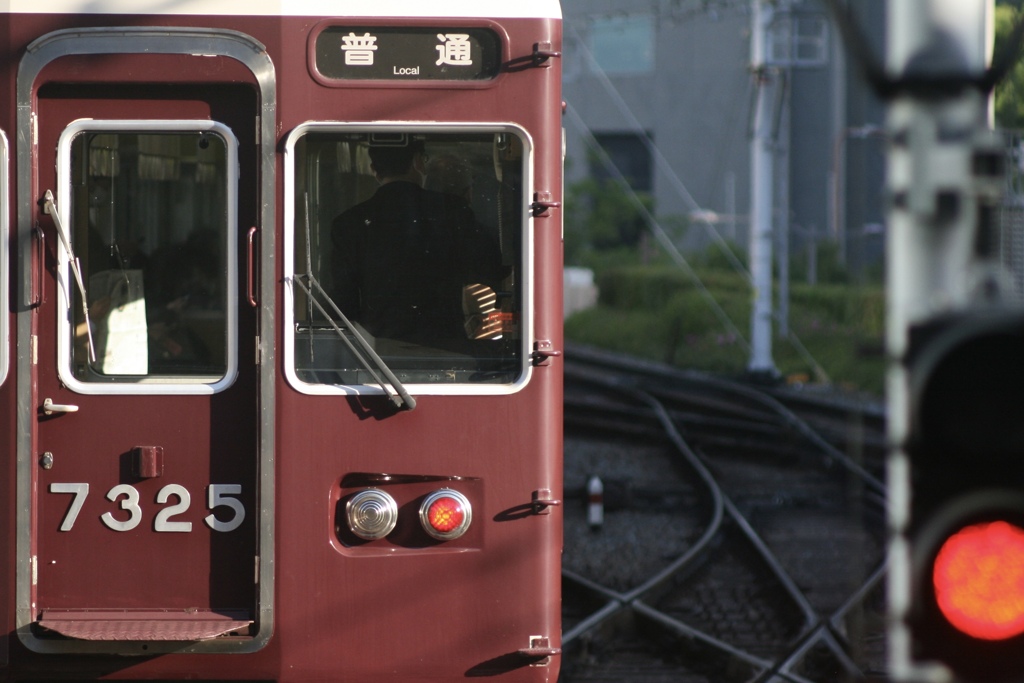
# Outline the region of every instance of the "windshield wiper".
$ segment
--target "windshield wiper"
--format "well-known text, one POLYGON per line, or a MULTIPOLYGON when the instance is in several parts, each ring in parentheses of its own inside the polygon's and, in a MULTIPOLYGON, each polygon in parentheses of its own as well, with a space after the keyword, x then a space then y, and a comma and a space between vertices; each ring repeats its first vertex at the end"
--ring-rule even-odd
POLYGON ((412 410, 416 407, 416 402, 380 356, 373 349, 367 340, 352 324, 311 273, 301 276, 293 277, 292 281, 304 291, 308 299, 324 317, 338 336, 345 344, 365 370, 369 373, 396 407, 412 410), (314 291, 323 297, 333 310, 333 317, 313 294, 314 291), (352 340, 335 321, 335 317, 351 332, 352 340), (303 282, 301 278, 305 278, 309 284, 303 282), (393 391, 388 391, 388 384, 393 391), (379 375, 384 374, 384 380, 379 375))
POLYGON ((90 317, 88 309, 86 288, 81 272, 80 261, 74 253, 68 236, 61 221, 54 199, 53 194, 50 190, 45 190, 43 210, 46 214, 50 215, 53 221, 61 243, 67 257, 79 291, 86 329, 88 350, 90 362, 95 363, 96 359, 90 317))

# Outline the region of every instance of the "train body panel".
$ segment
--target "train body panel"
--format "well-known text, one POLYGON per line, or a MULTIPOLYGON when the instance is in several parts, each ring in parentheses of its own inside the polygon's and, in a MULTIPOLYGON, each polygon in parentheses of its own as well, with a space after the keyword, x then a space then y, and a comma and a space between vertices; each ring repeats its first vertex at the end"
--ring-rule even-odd
MULTIPOLYGON (((0 124, 8 142, 7 374, 0 387, 7 428, 2 445, 5 503, 2 508, 0 680, 160 679, 410 681, 501 675, 504 680, 554 681, 558 671, 562 481, 560 20, 556 2, 501 3, 489 17, 458 0, 413 15, 410 3, 390 0, 324 15, 322 3, 254 3, 240 16, 215 3, 152 14, 125 11, 118 3, 13 5, 0 19, 9 50, 0 124), (399 149, 426 184, 419 205, 444 216, 416 217, 375 255, 376 240, 343 225, 389 182, 382 160, 399 149), (375 284, 397 282, 386 307, 376 309, 367 265, 375 284)), ((399 220, 388 216, 365 225, 391 231, 399 220)), ((381 203, 385 214, 415 191, 381 203)))

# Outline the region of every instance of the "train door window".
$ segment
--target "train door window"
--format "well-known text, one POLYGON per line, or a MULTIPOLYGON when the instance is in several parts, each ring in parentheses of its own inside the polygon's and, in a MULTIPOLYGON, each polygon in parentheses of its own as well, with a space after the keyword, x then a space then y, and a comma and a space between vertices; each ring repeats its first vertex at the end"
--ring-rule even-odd
POLYGON ((522 130, 509 126, 374 127, 308 123, 292 132, 286 146, 286 325, 285 363, 291 382, 303 393, 370 392, 385 390, 379 376, 389 374, 422 393, 499 393, 512 391, 526 379, 528 367, 530 280, 529 216, 524 189, 530 187, 530 140, 522 130))
POLYGON ((232 383, 236 368, 236 198, 237 159, 235 139, 226 127, 209 121, 78 121, 64 131, 59 144, 60 180, 58 229, 66 232, 67 245, 60 249, 62 311, 59 338, 60 373, 64 382, 82 393, 209 393, 232 383))

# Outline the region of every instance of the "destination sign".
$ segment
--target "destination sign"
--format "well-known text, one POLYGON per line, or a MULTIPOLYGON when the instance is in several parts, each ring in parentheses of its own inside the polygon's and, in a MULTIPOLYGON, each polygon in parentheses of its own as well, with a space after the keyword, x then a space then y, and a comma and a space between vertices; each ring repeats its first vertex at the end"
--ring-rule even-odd
POLYGON ((343 80, 431 80, 468 81, 492 79, 498 74, 501 64, 501 44, 496 32, 485 28, 333 26, 325 29, 317 36, 315 44, 315 63, 317 71, 325 78, 343 80))

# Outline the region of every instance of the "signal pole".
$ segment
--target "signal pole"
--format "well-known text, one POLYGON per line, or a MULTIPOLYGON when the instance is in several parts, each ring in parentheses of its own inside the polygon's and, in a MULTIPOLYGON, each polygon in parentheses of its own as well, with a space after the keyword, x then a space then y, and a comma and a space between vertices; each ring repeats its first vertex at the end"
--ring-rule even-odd
POLYGON ((888 108, 888 134, 892 142, 888 164, 888 184, 892 203, 889 212, 890 243, 888 269, 889 350, 898 356, 906 352, 906 328, 935 314, 964 307, 978 294, 977 284, 991 266, 970 247, 977 227, 974 209, 972 158, 976 142, 983 138, 993 141, 987 122, 987 95, 960 83, 985 72, 988 58, 985 0, 922 0, 888 3, 890 34, 886 64, 887 73, 919 87, 899 91, 888 108))
POLYGON ((1016 427, 1024 417, 1024 311, 1004 296, 1005 278, 993 241, 1003 180, 1003 146, 988 124, 988 93, 983 86, 990 53, 991 0, 920 0, 888 3, 889 36, 884 70, 891 99, 886 130, 890 146, 888 166, 887 331, 890 456, 888 460, 890 544, 889 651, 891 679, 903 683, 951 683, 955 681, 1024 680, 1024 597, 990 587, 1014 582, 996 571, 988 575, 981 566, 1016 568, 1023 563, 1011 553, 1024 552, 1024 431, 1016 427), (975 569, 959 573, 970 581, 958 583, 948 569, 959 561, 975 569))

